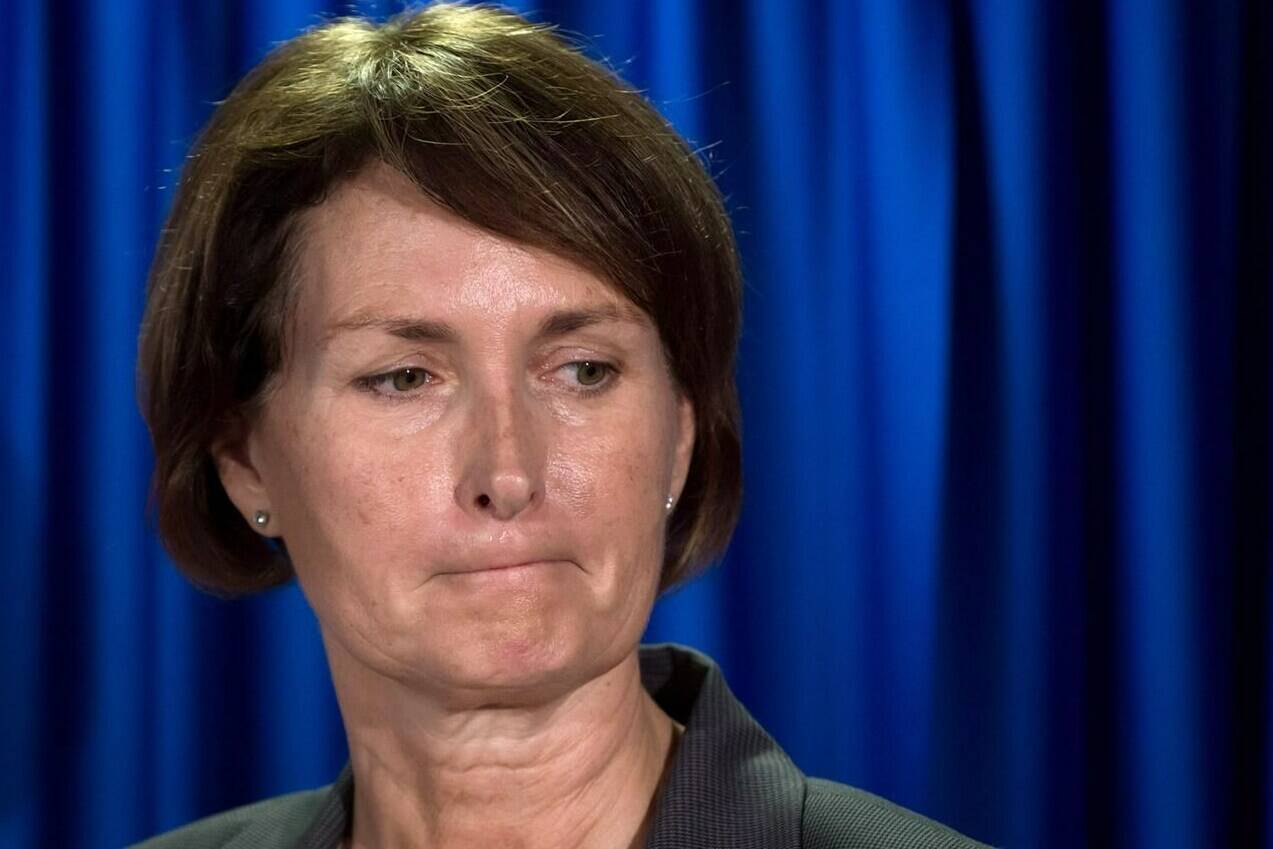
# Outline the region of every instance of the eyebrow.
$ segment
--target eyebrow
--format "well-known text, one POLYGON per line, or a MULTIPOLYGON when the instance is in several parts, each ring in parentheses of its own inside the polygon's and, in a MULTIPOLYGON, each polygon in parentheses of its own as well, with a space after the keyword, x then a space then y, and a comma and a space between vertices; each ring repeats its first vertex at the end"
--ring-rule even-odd
MULTIPOLYGON (((329 325, 322 341, 322 346, 327 347, 333 339, 342 332, 362 330, 377 330, 408 341, 452 344, 458 341, 460 335, 454 326, 444 321, 407 316, 385 315, 374 313, 359 313, 329 325)), ((612 322, 638 324, 646 323, 644 314, 634 307, 614 304, 601 304, 584 308, 555 311, 541 321, 535 335, 536 340, 557 338, 594 325, 612 322)))
POLYGON ((536 334, 536 339, 547 339, 559 337, 589 326, 606 323, 628 323, 640 325, 646 323, 644 314, 634 307, 614 304, 604 304, 579 309, 554 312, 543 319, 536 334))

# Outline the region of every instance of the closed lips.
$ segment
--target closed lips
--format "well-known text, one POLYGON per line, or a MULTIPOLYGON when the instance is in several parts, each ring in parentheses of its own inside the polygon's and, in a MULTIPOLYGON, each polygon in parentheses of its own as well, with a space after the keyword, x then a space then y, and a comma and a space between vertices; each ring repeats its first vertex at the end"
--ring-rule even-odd
POLYGON ((483 565, 476 565, 470 568, 457 569, 443 574, 468 574, 482 572, 492 572, 539 565, 546 565, 559 561, 540 559, 526 560, 499 564, 483 565))

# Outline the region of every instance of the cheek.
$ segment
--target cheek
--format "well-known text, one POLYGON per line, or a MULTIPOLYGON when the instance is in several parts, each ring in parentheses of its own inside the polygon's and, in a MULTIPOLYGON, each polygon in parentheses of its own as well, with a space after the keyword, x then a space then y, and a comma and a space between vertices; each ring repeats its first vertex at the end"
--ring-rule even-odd
POLYGON ((627 436, 596 436, 585 444, 576 440, 555 447, 548 463, 546 484, 561 507, 572 515, 580 518, 607 517, 617 509, 628 510, 652 499, 652 495, 665 485, 667 460, 657 440, 648 438, 640 440, 627 436))
POLYGON ((636 578, 636 573, 661 566, 662 502, 671 475, 667 438, 657 428, 633 426, 629 418, 617 427, 594 430, 587 440, 577 439, 556 447, 548 463, 546 486, 555 505, 586 541, 589 557, 619 580, 636 578))
POLYGON ((409 449, 406 440, 387 437, 368 438, 362 428, 326 425, 292 432, 290 443, 278 445, 278 478, 270 489, 286 494, 280 507, 289 549, 300 573, 319 574, 337 569, 346 576, 375 579, 380 571, 387 579, 396 574, 411 578, 388 568, 414 552, 410 560, 418 564, 430 506, 439 504, 439 483, 446 471, 432 466, 440 460, 409 449))
POLYGON ((561 509, 575 520, 591 520, 597 512, 597 497, 598 491, 594 461, 575 452, 559 452, 551 456, 547 464, 546 477, 548 485, 557 493, 557 501, 561 509))

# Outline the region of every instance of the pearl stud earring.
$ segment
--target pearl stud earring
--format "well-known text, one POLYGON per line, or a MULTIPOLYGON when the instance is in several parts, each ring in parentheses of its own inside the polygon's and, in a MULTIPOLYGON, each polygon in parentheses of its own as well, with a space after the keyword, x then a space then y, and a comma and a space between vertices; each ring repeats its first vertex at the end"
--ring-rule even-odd
POLYGON ((261 510, 256 510, 253 520, 258 527, 263 527, 269 523, 270 519, 270 515, 267 511, 261 510))
POLYGON ((673 508, 675 498, 673 496, 669 495, 666 502, 666 510, 670 512, 673 508))

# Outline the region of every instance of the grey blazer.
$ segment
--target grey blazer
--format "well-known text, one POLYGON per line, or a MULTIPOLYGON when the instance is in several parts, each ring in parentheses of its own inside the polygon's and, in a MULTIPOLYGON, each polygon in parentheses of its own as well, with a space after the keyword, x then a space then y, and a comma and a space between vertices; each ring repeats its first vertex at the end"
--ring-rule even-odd
MULTIPOLYGON (((730 692, 718 667, 704 655, 677 645, 643 646, 640 655, 643 683, 664 711, 685 726, 656 808, 646 849, 946 849, 987 848, 933 821, 858 789, 804 775, 730 692)), ((337 849, 351 822, 354 777, 348 765, 332 785, 320 789, 286 795, 216 815, 136 845, 135 849, 337 849)))

